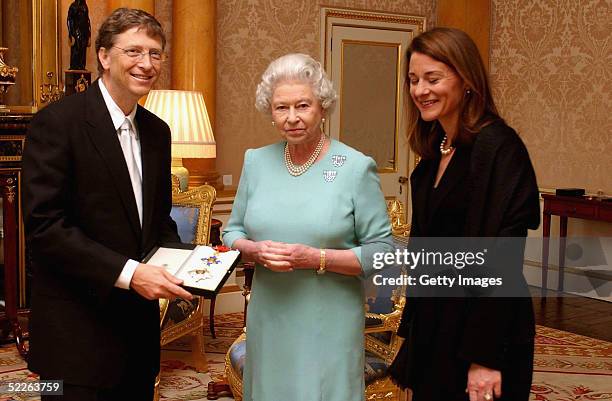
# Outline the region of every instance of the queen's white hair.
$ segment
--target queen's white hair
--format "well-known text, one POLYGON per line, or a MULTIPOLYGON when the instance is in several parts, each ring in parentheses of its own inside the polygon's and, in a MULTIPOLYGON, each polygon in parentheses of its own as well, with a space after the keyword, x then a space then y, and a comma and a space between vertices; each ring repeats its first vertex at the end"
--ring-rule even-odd
POLYGON ((336 101, 337 96, 332 83, 327 76, 320 63, 309 56, 305 54, 294 53, 285 55, 271 62, 262 76, 261 81, 257 86, 255 107, 261 112, 271 114, 271 101, 274 90, 281 83, 287 81, 293 81, 304 82, 310 84, 315 95, 319 101, 323 110, 332 112, 336 101))

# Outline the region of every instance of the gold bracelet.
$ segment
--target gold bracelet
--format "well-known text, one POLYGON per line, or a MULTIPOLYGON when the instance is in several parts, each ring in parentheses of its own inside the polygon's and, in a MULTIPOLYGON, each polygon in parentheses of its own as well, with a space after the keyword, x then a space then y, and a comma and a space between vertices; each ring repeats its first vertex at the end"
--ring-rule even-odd
POLYGON ((326 254, 325 250, 321 249, 320 250, 320 262, 318 270, 315 272, 320 275, 325 274, 326 270, 326 254))

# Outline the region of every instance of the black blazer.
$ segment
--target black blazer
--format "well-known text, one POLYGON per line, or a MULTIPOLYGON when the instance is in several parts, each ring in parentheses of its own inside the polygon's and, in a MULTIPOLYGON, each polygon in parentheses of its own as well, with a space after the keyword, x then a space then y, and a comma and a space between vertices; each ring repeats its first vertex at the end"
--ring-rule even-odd
POLYGON ((116 288, 114 284, 128 259, 140 260, 153 247, 162 242, 175 242, 179 240, 174 223, 169 215, 171 207, 170 172, 170 134, 168 125, 139 105, 135 117, 140 137, 143 174, 143 224, 141 228, 128 170, 117 135, 97 82, 84 93, 69 96, 39 111, 32 120, 23 155, 23 206, 27 245, 32 258, 33 271, 32 284, 29 368, 47 378, 62 379, 69 383, 105 387, 113 385, 129 374, 155 375, 159 366, 159 307, 157 301, 148 301, 133 291, 116 288))
MULTIPOLYGON (((515 268, 520 276, 523 264, 524 239, 528 229, 535 229, 539 224, 539 195, 535 175, 526 148, 514 130, 500 121, 486 127, 478 134, 470 150, 459 147, 442 179, 448 181, 435 203, 428 203, 427 195, 438 168, 439 160, 422 160, 411 175, 413 210, 411 237, 457 236, 476 237, 523 237, 522 247, 514 253, 516 257, 504 263, 504 267, 515 268), (456 210, 455 204, 468 205, 464 210, 456 210)), ((530 344, 533 340, 535 328, 531 298, 453 298, 449 299, 411 298, 409 292, 398 334, 407 338, 405 353, 401 357, 405 360, 394 366, 395 378, 400 384, 410 387, 418 386, 433 394, 439 386, 439 377, 447 378, 458 386, 465 386, 465 374, 470 363, 474 362, 503 372, 507 367, 513 345, 530 344), (428 378, 428 372, 423 373, 424 366, 431 366, 436 372, 428 378)), ((531 370, 524 372, 530 381, 531 370)))

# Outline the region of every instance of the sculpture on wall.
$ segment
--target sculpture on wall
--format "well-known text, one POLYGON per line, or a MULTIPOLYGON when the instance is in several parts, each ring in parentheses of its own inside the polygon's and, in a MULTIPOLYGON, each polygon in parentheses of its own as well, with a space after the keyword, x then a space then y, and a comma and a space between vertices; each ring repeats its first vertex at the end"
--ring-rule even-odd
POLYGON ((91 72, 86 70, 86 55, 87 49, 90 45, 91 29, 86 0, 74 0, 69 7, 67 19, 68 30, 71 48, 69 69, 65 71, 65 77, 64 81, 65 85, 65 95, 69 95, 85 91, 91 83, 91 72))
POLYGON ((86 62, 86 51, 90 44, 91 31, 90 28, 90 21, 88 13, 88 7, 85 0, 74 0, 69 7, 67 21, 69 37, 71 45, 70 70, 85 70, 86 62))

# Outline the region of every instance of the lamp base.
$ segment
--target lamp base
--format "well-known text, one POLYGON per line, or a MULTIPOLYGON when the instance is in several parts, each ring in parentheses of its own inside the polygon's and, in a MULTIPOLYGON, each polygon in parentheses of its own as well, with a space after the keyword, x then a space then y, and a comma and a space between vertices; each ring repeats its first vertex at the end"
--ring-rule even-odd
POLYGON ((189 187, 194 187, 206 184, 213 186, 217 190, 223 190, 224 186, 222 182, 219 181, 220 175, 216 170, 216 158, 183 158, 183 164, 189 172, 189 187))
POLYGON ((175 166, 174 163, 171 167, 171 173, 179 178, 179 187, 182 193, 188 189, 189 173, 187 169, 181 165, 179 166, 175 166))

